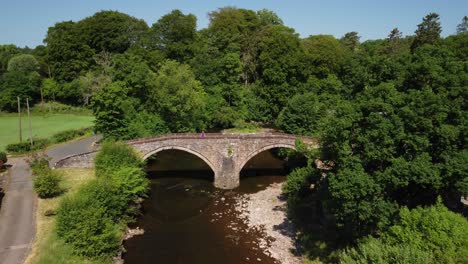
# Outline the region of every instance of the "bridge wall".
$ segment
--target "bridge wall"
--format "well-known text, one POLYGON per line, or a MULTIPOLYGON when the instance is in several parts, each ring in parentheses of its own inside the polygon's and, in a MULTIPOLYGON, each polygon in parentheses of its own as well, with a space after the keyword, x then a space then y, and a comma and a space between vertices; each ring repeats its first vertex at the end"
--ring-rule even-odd
MULTIPOLYGON (((142 158, 146 159, 159 152, 170 149, 176 149, 188 152, 198 157, 203 160, 210 166, 214 173, 215 179, 214 185, 218 188, 227 189, 232 189, 239 186, 239 175, 241 170, 248 161, 260 152, 273 148, 280 147, 295 149, 295 139, 301 139, 306 143, 315 148, 319 146, 312 138, 300 137, 294 135, 282 134, 207 134, 202 138, 197 134, 171 134, 163 136, 152 138, 129 141, 127 143, 135 148, 142 158)), ((95 152, 91 152, 65 158, 57 163, 55 167, 92 167, 95 152)))

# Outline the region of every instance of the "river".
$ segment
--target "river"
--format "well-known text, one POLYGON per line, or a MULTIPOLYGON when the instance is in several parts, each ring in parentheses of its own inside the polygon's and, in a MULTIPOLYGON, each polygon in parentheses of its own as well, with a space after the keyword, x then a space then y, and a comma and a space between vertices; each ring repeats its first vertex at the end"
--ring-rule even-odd
POLYGON ((279 183, 285 181, 284 161, 278 158, 269 151, 262 152, 251 160, 245 167, 250 169, 242 171, 240 187, 229 191, 213 188, 213 173, 206 164, 195 156, 181 151, 171 150, 160 153, 147 164, 148 174, 151 181, 151 189, 150 196, 143 202, 143 214, 133 226, 141 228, 145 231, 143 235, 135 236, 124 243, 125 250, 124 261, 129 264, 154 263, 164 264, 185 263, 201 263, 205 264, 218 263, 234 264, 243 263, 278 263, 273 259, 264 253, 264 245, 259 244, 260 231, 249 230, 235 209, 236 200, 244 194, 255 193, 263 190, 272 183, 279 183))

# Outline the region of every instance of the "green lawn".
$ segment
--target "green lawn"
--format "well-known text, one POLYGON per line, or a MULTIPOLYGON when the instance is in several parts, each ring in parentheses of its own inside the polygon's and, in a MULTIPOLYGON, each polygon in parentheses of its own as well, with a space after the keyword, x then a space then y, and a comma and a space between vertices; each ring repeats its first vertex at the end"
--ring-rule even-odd
MULTIPOLYGON (((90 127, 93 125, 94 117, 90 115, 60 114, 39 114, 35 113, 31 115, 31 124, 34 138, 47 138, 58 132, 66 130, 90 127)), ((0 114, 0 151, 5 149, 6 145, 19 142, 19 123, 17 114, 0 114)), ((29 131, 27 114, 22 114, 22 122, 23 140, 28 140, 29 136, 29 131)))

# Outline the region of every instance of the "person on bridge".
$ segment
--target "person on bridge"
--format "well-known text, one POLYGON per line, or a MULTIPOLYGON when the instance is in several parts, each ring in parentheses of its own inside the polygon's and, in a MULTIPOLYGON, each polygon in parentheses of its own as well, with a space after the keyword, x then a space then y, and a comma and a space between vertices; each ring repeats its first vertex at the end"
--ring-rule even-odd
POLYGON ((206 136, 204 131, 202 131, 200 135, 201 138, 205 138, 205 136, 206 136))

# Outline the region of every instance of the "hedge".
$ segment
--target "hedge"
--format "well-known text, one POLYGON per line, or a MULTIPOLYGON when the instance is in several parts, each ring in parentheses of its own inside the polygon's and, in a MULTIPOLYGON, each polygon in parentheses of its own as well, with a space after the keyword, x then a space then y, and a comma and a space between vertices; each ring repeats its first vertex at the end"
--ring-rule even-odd
POLYGON ((18 143, 13 143, 6 146, 7 153, 8 152, 14 154, 22 154, 42 149, 46 147, 46 146, 50 144, 50 140, 41 138, 35 138, 37 139, 33 139, 33 146, 31 147, 30 141, 26 141, 18 143))
POLYGON ((57 133, 52 136, 52 141, 55 143, 60 143, 68 141, 75 138, 83 136, 91 131, 91 128, 81 128, 83 129, 68 130, 57 133))

